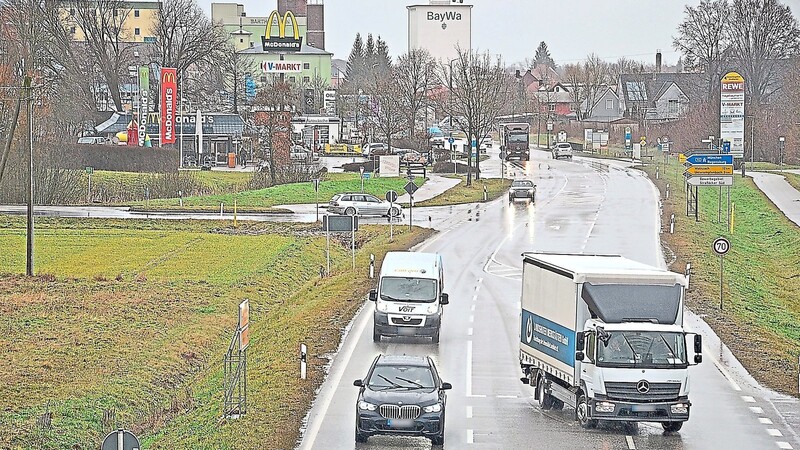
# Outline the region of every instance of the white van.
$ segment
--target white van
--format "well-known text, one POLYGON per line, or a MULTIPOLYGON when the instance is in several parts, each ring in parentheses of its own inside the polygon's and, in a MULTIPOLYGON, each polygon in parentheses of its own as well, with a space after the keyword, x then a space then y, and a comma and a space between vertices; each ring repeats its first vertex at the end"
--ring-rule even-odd
POLYGON ((389 252, 385 255, 382 265, 377 289, 370 290, 369 299, 376 302, 374 314, 373 341, 379 342, 382 336, 429 336, 434 344, 439 342, 443 306, 449 303, 448 294, 444 292, 444 274, 441 255, 433 253, 403 252, 389 252))

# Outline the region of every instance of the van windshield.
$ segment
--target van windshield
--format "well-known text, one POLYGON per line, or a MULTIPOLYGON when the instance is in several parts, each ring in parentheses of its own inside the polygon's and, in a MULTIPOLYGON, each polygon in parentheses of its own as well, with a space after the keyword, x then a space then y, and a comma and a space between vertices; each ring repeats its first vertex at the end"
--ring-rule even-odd
POLYGON ((432 302, 436 301, 437 288, 436 284, 436 280, 432 279, 405 277, 386 277, 381 280, 380 287, 380 296, 381 300, 396 301, 421 302, 432 302))

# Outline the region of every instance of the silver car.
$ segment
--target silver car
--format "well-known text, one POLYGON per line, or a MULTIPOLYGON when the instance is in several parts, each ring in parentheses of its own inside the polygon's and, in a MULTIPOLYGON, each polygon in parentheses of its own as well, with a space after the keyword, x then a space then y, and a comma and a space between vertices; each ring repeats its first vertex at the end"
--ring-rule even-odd
POLYGON ((396 203, 391 204, 370 194, 362 193, 344 193, 334 195, 330 201, 328 207, 328 211, 339 214, 365 216, 369 215, 399 217, 402 213, 402 206, 396 203))

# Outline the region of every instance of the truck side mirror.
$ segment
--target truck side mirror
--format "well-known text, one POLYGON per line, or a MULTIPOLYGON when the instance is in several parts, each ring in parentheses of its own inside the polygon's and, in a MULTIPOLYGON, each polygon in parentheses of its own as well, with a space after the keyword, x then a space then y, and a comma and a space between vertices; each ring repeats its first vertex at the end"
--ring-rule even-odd
POLYGON ((575 354, 575 360, 581 362, 579 361, 583 361, 585 358, 585 353, 584 355, 583 351, 577 351, 575 354))
POLYGON ((377 291, 374 289, 369 291, 369 300, 372 301, 376 301, 377 299, 377 291))
POLYGON ((440 302, 442 305, 446 305, 449 304, 449 295, 446 293, 442 293, 440 298, 440 302))
MULTIPOLYGON (((581 352, 585 349, 584 336, 584 332, 577 332, 576 335, 576 350, 577 352, 581 352)), ((576 355, 576 359, 582 360, 583 358, 584 357, 579 358, 578 359, 576 355)))
POLYGON ((694 360, 695 364, 700 364, 702 361, 702 354, 696 353, 694 356, 694 360))

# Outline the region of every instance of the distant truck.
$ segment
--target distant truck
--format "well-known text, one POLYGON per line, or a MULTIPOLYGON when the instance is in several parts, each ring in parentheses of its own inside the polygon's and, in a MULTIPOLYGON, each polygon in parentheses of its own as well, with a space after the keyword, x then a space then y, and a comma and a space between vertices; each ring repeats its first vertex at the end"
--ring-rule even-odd
POLYGON ((690 412, 688 367, 702 362, 702 343, 700 335, 686 332, 683 327, 683 306, 686 281, 683 275, 616 256, 524 253, 523 262, 520 337, 520 363, 523 374, 521 381, 534 387, 534 397, 542 409, 560 409, 567 405, 575 409, 575 417, 583 428, 594 428, 602 420, 625 422, 629 425, 638 422, 660 422, 666 432, 679 431, 690 412))
POLYGON ((369 299, 375 302, 373 333, 373 341, 379 342, 383 336, 413 336, 430 337, 433 343, 439 343, 441 322, 443 314, 443 306, 449 303, 448 294, 444 292, 444 273, 441 255, 433 253, 409 252, 389 252, 385 255, 381 268, 377 289, 370 290, 369 299))
POLYGON ((516 158, 520 160, 530 160, 530 125, 527 123, 508 123, 500 125, 499 130, 500 150, 505 154, 505 160, 516 158))

